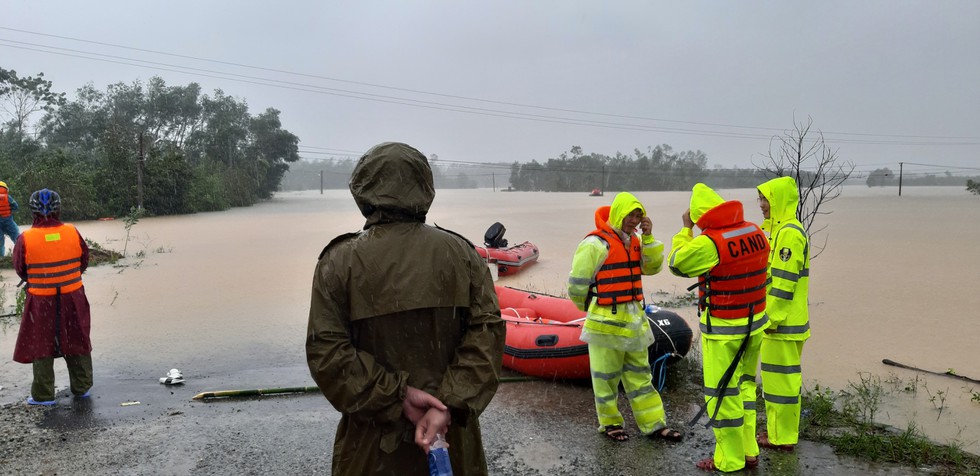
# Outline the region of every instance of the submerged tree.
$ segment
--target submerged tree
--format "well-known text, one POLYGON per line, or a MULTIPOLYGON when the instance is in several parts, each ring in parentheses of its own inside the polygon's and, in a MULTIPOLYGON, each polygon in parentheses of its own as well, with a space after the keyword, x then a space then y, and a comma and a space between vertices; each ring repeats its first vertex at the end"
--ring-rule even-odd
POLYGON ((889 185, 894 182, 894 173, 888 168, 879 168, 870 173, 866 181, 868 187, 882 186, 889 185))
POLYGON ((968 179, 966 189, 972 193, 976 195, 980 195, 980 182, 975 182, 971 179, 968 179))
MULTIPOLYGON (((827 203, 841 195, 843 185, 853 172, 855 165, 849 161, 841 161, 836 150, 827 145, 821 131, 811 132, 813 119, 809 117, 805 123, 794 120, 794 129, 771 139, 769 150, 764 157, 762 164, 755 164, 769 178, 792 176, 797 182, 800 199, 797 209, 797 217, 803 225, 812 243, 815 235, 826 229, 826 225, 814 228, 817 216, 831 213, 820 209, 827 203)), ((826 237, 822 245, 816 247, 820 250, 810 257, 816 257, 826 246, 826 237)))

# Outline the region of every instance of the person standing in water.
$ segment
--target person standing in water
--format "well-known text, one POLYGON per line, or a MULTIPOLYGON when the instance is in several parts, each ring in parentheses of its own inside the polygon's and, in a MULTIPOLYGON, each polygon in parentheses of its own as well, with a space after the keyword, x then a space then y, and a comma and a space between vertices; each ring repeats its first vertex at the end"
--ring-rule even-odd
POLYGON ((588 312, 580 339, 588 343, 592 381, 600 431, 612 440, 622 442, 628 439, 623 417, 618 408, 619 383, 623 383, 637 424, 642 434, 671 441, 681 441, 683 434, 666 426, 665 412, 661 397, 653 385, 648 350, 654 339, 645 313, 641 276, 657 274, 662 269, 664 245, 652 236, 652 223, 640 201, 630 193, 623 192, 616 195, 611 206, 600 207, 595 213, 595 228, 577 247, 568 281, 568 295, 579 309, 588 312), (641 236, 634 235, 639 229, 641 236))
POLYGON ((757 466, 759 451, 755 436, 756 424, 756 372, 762 335, 769 323, 766 313, 766 275, 769 246, 763 231, 755 224, 744 221, 742 204, 737 201, 726 201, 708 186, 698 182, 693 188, 689 208, 682 216, 683 227, 673 238, 669 262, 670 271, 677 276, 698 278, 700 324, 706 411, 716 440, 713 456, 700 461, 695 465, 701 470, 730 472, 757 466), (692 236, 695 224, 702 230, 697 237, 692 236))
POLYGON ((758 435, 757 442, 762 447, 792 452, 798 442, 802 387, 801 356, 805 341, 810 337, 808 313, 808 288, 810 261, 808 236, 797 216, 799 194, 796 181, 791 177, 779 177, 758 186, 758 202, 765 219, 762 229, 768 233, 771 250, 769 256, 769 283, 766 310, 771 322, 763 337, 760 350, 762 387, 766 413, 767 431, 758 435))

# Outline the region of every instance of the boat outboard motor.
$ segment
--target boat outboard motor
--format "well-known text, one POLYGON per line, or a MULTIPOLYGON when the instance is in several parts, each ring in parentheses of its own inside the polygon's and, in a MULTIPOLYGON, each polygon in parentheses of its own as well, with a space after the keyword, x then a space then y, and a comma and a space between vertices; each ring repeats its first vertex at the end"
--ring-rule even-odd
POLYGON ((485 246, 492 248, 506 248, 508 243, 503 237, 505 233, 506 229, 500 222, 496 222, 488 228, 485 234, 485 246))

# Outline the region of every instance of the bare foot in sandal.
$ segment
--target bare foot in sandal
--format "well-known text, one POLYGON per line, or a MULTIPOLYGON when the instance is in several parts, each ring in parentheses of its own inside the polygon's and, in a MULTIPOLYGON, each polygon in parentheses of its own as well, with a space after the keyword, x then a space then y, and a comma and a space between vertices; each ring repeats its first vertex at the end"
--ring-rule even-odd
POLYGON ((676 430, 666 427, 649 434, 649 437, 656 439, 662 439, 667 441, 676 442, 681 442, 683 439, 683 434, 676 430))
MULTIPOLYGON (((709 457, 701 460, 696 463, 696 467, 701 470, 714 472, 715 471, 721 471, 714 465, 713 457, 709 457)), ((750 457, 746 456, 746 464, 743 469, 747 470, 751 470, 757 468, 759 463, 758 457, 750 457)))
POLYGON ((795 448, 795 445, 780 445, 774 444, 770 441, 768 437, 768 433, 764 432, 757 436, 757 442, 760 447, 782 451, 789 452, 793 452, 795 448))
POLYGON ((622 426, 616 425, 611 425, 606 427, 604 432, 605 436, 614 441, 619 442, 624 442, 628 440, 629 436, 623 428, 622 426))

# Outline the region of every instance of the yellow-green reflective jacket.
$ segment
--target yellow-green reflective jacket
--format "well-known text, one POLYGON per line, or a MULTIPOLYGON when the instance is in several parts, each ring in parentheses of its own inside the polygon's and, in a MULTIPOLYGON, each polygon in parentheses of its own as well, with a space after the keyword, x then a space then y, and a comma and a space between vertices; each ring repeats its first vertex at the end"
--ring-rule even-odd
POLYGON ((774 331, 768 334, 767 338, 785 340, 807 340, 810 335, 808 312, 808 288, 810 264, 808 237, 801 223, 796 217, 797 207, 799 202, 797 184, 792 177, 781 177, 769 181, 757 187, 759 191, 770 203, 770 218, 763 223, 763 229, 768 232, 771 249, 769 260, 769 282, 767 300, 767 309, 774 331))
MULTIPOLYGON (((582 335, 584 341, 623 350, 641 350, 653 343, 653 337, 643 309, 642 301, 631 301, 608 306, 600 305, 593 299, 590 304, 586 302, 591 284, 595 281, 596 274, 609 256, 609 243, 595 235, 590 235, 580 242, 573 257, 572 268, 568 281, 568 295, 577 307, 588 312, 582 335)), ((652 275, 661 271, 663 263, 664 244, 650 235, 641 235, 632 239, 641 239, 640 258, 640 270, 643 275, 652 275)), ((626 210, 627 213, 637 207, 643 208, 632 196, 628 196, 631 200, 628 204, 613 208, 626 210)), ((620 221, 625 214, 611 213, 609 222, 620 221)), ((616 236, 622 239, 622 232, 616 227, 616 236)), ((615 246, 624 246, 621 242, 615 246)))
MULTIPOLYGON (((704 275, 721 263, 717 247, 707 235, 694 236, 691 228, 684 227, 673 237, 671 251, 668 258, 668 267, 674 275, 685 277, 698 277, 704 275)), ((732 340, 744 338, 747 333, 754 335, 764 331, 770 325, 766 312, 756 313, 752 318, 746 317, 730 319, 711 319, 708 327, 709 313, 705 312, 699 315, 701 333, 706 339, 719 340, 732 340)), ((692 220, 697 223, 701 217, 714 208, 726 203, 718 194, 702 183, 694 185, 690 206, 692 220)))

